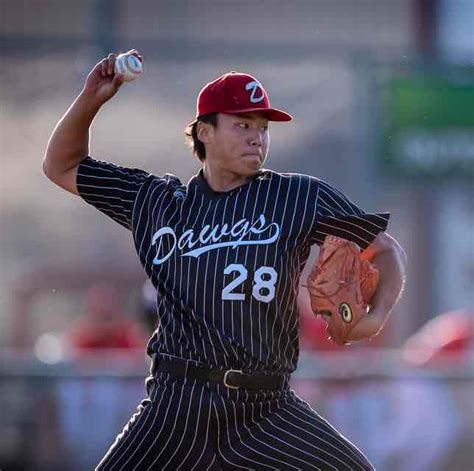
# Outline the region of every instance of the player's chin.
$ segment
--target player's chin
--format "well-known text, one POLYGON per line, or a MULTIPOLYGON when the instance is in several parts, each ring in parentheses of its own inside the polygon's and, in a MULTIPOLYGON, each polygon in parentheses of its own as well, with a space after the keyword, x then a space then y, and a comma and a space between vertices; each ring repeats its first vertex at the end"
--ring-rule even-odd
POLYGON ((258 172, 261 168, 263 164, 263 162, 259 157, 255 156, 245 156, 241 162, 242 173, 244 173, 250 176, 258 172))

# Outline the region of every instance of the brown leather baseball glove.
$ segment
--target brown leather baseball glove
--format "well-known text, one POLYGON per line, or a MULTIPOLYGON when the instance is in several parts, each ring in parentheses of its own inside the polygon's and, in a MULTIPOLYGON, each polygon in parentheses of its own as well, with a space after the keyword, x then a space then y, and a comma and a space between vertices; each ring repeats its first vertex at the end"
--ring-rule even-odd
POLYGON ((320 250, 319 256, 307 280, 307 286, 311 300, 311 305, 315 315, 322 315, 327 323, 327 332, 332 340, 338 345, 347 344, 349 334, 354 327, 367 313, 370 302, 376 290, 379 278, 379 271, 367 260, 361 260, 359 247, 353 242, 333 236, 327 236, 320 250))

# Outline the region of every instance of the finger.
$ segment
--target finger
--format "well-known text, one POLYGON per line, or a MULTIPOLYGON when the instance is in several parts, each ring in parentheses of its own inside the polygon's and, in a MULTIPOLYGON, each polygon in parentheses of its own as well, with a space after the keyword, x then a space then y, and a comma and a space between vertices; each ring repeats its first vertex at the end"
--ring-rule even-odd
POLYGON ((133 50, 128 51, 128 54, 131 54, 138 58, 141 62, 143 62, 143 58, 141 54, 135 49, 131 49, 133 50))
POLYGON ((115 62, 116 57, 114 53, 110 53, 107 58, 107 75, 113 75, 114 72, 115 62))
POLYGON ((107 73, 107 69, 108 61, 105 57, 100 63, 101 72, 101 76, 104 77, 105 77, 107 73))
POLYGON ((96 63, 90 72, 90 75, 95 74, 101 74, 102 65, 102 61, 98 61, 100 62, 96 63))
POLYGON ((124 81, 124 77, 123 74, 115 74, 115 75, 112 80, 112 88, 114 91, 115 92, 120 88, 124 81))

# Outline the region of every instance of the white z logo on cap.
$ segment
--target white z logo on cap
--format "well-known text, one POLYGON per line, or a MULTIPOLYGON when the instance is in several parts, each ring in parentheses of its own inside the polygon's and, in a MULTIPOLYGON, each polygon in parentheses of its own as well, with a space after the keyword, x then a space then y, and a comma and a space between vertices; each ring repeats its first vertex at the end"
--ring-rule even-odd
POLYGON ((252 81, 248 83, 247 83, 245 87, 246 90, 252 90, 250 97, 250 102, 253 103, 258 103, 262 101, 263 100, 265 96, 263 88, 261 84, 257 81, 252 81), (257 91, 259 88, 261 92, 261 96, 256 97, 255 95, 257 91))

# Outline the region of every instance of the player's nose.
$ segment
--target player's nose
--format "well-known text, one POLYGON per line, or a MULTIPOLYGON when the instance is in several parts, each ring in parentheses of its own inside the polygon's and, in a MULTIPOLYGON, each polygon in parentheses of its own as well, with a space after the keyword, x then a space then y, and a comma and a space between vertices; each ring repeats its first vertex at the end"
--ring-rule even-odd
POLYGON ((257 132, 252 133, 250 137, 249 138, 249 144, 253 146, 261 146, 263 141, 262 135, 260 132, 256 131, 257 132))

